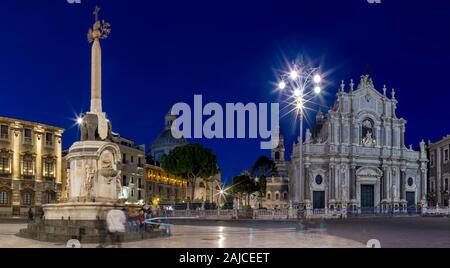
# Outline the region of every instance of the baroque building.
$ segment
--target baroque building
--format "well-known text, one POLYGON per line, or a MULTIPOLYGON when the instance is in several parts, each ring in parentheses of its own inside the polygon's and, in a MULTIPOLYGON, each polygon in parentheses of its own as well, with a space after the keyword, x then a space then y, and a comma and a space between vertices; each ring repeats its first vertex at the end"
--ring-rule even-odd
POLYGON ((122 162, 120 166, 121 174, 121 180, 122 190, 128 202, 135 203, 146 199, 145 194, 145 188, 144 167, 146 163, 145 154, 145 145, 135 145, 134 141, 123 137, 116 133, 112 133, 112 142, 115 143, 119 146, 122 157, 122 162))
POLYGON ((290 203, 289 200, 289 188, 288 167, 288 163, 285 158, 285 148, 284 137, 281 132, 279 127, 278 127, 275 134, 275 141, 278 141, 275 147, 271 152, 271 159, 275 162, 276 172, 273 177, 266 178, 266 194, 262 204, 262 206, 269 209, 276 208, 288 208, 290 203))
POLYGON ((312 211, 317 210, 332 211, 336 210, 356 213, 397 212, 426 207, 427 181, 427 157, 425 149, 425 142, 421 142, 419 152, 405 146, 406 120, 396 116, 397 103, 394 88, 388 98, 385 85, 381 93, 375 89, 372 79, 365 74, 356 89, 352 80, 347 93, 343 81, 337 95, 336 101, 326 115, 319 112, 316 118, 316 126, 311 130, 307 130, 303 148, 303 175, 300 181, 299 154, 298 143, 293 145, 292 157, 289 166, 289 181, 290 197, 293 203, 312 211))
POLYGON ((186 195, 186 199, 192 202, 197 203, 221 203, 220 197, 221 198, 219 193, 221 188, 221 175, 220 173, 213 176, 207 180, 199 179, 195 180, 194 192, 194 196, 192 196, 192 184, 188 181, 186 195))
POLYGON ((433 205, 445 206, 449 206, 450 194, 449 190, 450 172, 450 135, 448 135, 439 141, 432 143, 428 145, 429 163, 429 199, 433 205))
POLYGON ((165 203, 179 203, 185 201, 186 199, 187 180, 170 174, 166 172, 161 168, 157 166, 146 164, 145 167, 146 192, 147 202, 152 204, 165 203))
POLYGON ((30 207, 34 210, 44 204, 55 203, 59 201, 61 196, 62 170, 62 142, 61 138, 64 130, 61 128, 28 121, 4 117, 0 117, 0 215, 11 216, 26 215, 30 207))
POLYGON ((171 115, 169 111, 169 113, 165 115, 165 120, 164 129, 150 145, 150 154, 153 159, 156 163, 160 163, 161 159, 163 155, 168 155, 170 151, 177 147, 182 146, 187 144, 186 138, 177 139, 173 137, 171 130, 172 123, 176 120, 176 115, 171 115))
MULTIPOLYGON (((221 181, 221 174, 216 174, 216 175, 207 180, 197 179, 194 186, 189 182, 187 182, 186 189, 183 189, 184 196, 180 196, 177 198, 178 195, 168 194, 170 200, 174 199, 177 200, 188 200, 191 202, 199 202, 216 203, 219 199, 218 191, 220 191, 221 181), (194 193, 192 193, 192 188, 194 188, 194 193)), ((176 115, 171 115, 170 112, 165 115, 164 121, 165 119, 164 129, 150 145, 150 155, 157 165, 159 164, 163 156, 169 154, 174 149, 188 144, 187 140, 184 138, 177 139, 173 137, 171 128, 172 124, 176 119, 176 115)), ((161 188, 166 188, 166 190, 170 192, 170 187, 161 186, 161 188)), ((153 167, 149 170, 155 170, 153 167)))

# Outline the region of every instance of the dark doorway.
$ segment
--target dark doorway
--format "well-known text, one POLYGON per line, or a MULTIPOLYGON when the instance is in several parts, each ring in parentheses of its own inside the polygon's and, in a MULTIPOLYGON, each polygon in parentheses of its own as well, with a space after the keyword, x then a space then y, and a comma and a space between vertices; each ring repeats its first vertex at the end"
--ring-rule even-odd
POLYGON ((415 213, 416 211, 415 193, 416 192, 406 192, 406 194, 407 208, 408 212, 415 213))
POLYGON ((325 191, 314 191, 313 194, 313 209, 325 209, 325 191))
POLYGON ((361 185, 361 209, 363 213, 373 213, 374 211, 374 185, 361 185))

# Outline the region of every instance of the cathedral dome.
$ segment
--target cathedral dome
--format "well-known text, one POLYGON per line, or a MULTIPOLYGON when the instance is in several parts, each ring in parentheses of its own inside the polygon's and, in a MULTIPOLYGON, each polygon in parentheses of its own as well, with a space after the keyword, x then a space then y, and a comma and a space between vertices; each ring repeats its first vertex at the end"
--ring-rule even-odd
POLYGON ((179 146, 184 145, 187 143, 185 138, 179 138, 181 139, 174 138, 170 129, 164 129, 157 137, 153 142, 151 145, 151 146, 157 148, 155 147, 170 145, 174 145, 179 146))
POLYGON ((176 117, 168 113, 165 117, 165 128, 150 145, 150 153, 153 158, 155 162, 160 162, 163 155, 166 155, 170 153, 170 151, 177 147, 182 146, 187 144, 186 138, 175 138, 172 134, 171 126, 176 117))

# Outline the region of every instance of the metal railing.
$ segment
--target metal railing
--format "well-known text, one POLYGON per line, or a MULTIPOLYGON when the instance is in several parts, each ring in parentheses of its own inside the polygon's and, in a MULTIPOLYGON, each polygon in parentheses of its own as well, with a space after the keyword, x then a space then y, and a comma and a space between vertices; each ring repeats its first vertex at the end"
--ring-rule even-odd
POLYGON ((335 209, 323 208, 324 209, 299 210, 286 208, 280 209, 182 209, 168 210, 158 209, 156 215, 159 217, 196 217, 199 219, 253 219, 276 220, 280 220, 302 218, 344 218, 350 215, 367 215, 380 216, 401 214, 405 215, 429 213, 428 214, 450 215, 450 208, 429 208, 425 210, 420 208, 417 206, 412 206, 408 208, 399 208, 395 210, 391 209, 383 209, 383 207, 378 206, 371 208, 357 208, 353 209, 349 208, 343 209, 339 208, 335 209))
POLYGON ((424 208, 423 214, 434 215, 439 215, 446 216, 444 215, 450 216, 450 207, 429 207, 425 209, 424 208))

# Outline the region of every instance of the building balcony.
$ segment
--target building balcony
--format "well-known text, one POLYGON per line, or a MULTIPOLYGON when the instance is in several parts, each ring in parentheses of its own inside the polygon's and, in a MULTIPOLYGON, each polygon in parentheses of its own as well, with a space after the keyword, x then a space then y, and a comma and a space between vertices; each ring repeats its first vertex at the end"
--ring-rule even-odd
POLYGON ((54 143, 51 141, 46 141, 44 145, 45 145, 46 148, 52 148, 53 150, 54 146, 54 143))
POLYGON ((35 175, 31 174, 23 174, 22 177, 23 179, 28 180, 33 180, 35 179, 35 175))
POLYGON ((11 171, 7 170, 0 170, 0 176, 7 177, 11 176, 11 171))
POLYGON ((44 176, 43 179, 44 181, 49 182, 54 182, 56 179, 54 175, 47 175, 49 176, 44 176))
POLYGON ((33 145, 33 141, 31 137, 25 137, 23 143, 26 145, 33 145))

